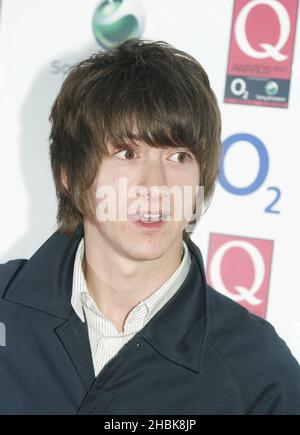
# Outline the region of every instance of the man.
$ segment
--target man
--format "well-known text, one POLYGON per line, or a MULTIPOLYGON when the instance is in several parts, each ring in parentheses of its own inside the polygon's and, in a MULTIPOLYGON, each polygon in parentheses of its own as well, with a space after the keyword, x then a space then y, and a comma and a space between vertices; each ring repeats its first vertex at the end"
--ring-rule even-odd
POLYGON ((0 348, 0 412, 14 414, 217 414, 300 414, 300 367, 271 325, 215 291, 206 284, 201 252, 189 236, 188 228, 196 219, 199 202, 197 187, 204 186, 204 203, 208 205, 213 193, 219 167, 221 122, 218 106, 205 71, 194 58, 162 41, 152 42, 135 38, 122 43, 115 49, 98 53, 74 67, 64 82, 51 111, 50 157, 58 201, 58 229, 29 260, 21 259, 10 261, 0 266, 0 319, 6 329, 6 345, 0 348), (189 199, 184 194, 183 208, 178 199, 188 186, 194 194, 189 199), (167 188, 154 191, 153 186, 167 188), (128 194, 133 189, 137 196, 128 194))

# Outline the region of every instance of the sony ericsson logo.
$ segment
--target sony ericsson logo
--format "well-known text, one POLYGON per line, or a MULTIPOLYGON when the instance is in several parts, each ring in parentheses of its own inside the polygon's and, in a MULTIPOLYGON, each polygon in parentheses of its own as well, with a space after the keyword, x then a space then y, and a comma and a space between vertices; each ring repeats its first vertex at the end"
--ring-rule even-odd
POLYGON ((289 57, 281 52, 288 40, 291 29, 291 23, 289 14, 283 4, 276 0, 254 0, 248 2, 240 12, 237 18, 235 28, 235 38, 240 49, 247 55, 252 58, 261 59, 271 58, 280 62, 285 60, 289 57), (256 36, 247 34, 247 20, 251 11, 259 5, 265 5, 271 8, 277 15, 279 27, 279 33, 276 45, 273 45, 262 40, 259 45, 262 49, 260 52, 251 45, 251 37, 256 36))
POLYGON ((128 39, 141 36, 144 28, 145 14, 142 6, 139 0, 102 0, 96 9, 93 15, 92 24, 94 34, 97 41, 104 49, 112 48, 128 39))
POLYGON ((265 90, 266 94, 270 96, 274 96, 278 93, 279 89, 278 83, 274 81, 268 81, 266 85, 265 86, 265 90))

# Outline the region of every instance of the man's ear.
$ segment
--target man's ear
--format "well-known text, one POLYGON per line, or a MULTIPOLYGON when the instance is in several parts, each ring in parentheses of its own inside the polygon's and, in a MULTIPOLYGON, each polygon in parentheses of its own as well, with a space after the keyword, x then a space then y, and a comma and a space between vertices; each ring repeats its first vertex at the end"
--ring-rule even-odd
POLYGON ((61 169, 61 180, 63 184, 64 188, 65 186, 66 191, 68 191, 68 181, 66 173, 64 168, 62 166, 61 169))

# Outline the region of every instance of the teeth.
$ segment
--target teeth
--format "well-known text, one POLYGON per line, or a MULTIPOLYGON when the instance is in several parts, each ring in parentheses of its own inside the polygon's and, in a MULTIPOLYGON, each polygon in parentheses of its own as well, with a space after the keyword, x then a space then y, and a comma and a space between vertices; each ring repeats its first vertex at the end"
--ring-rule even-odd
POLYGON ((145 213, 141 215, 141 220, 144 222, 157 222, 163 219, 161 214, 151 214, 145 213))
POLYGON ((141 221, 146 223, 157 222, 166 220, 167 216, 166 214, 154 214, 144 213, 140 215, 130 215, 129 218, 132 221, 136 221, 141 220, 141 221))

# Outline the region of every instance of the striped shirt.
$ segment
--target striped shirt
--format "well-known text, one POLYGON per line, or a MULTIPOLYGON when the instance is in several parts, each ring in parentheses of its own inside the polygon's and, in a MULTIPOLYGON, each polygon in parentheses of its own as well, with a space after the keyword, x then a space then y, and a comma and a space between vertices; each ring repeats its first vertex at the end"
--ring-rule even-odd
POLYGON ((97 376, 108 361, 117 354, 120 349, 157 313, 176 292, 183 282, 188 273, 191 262, 189 250, 185 242, 183 240, 182 259, 181 263, 174 273, 153 293, 147 298, 138 303, 129 313, 125 321, 123 332, 119 332, 111 320, 104 315, 99 309, 93 299, 90 295, 82 268, 82 263, 84 256, 84 238, 82 238, 77 249, 74 265, 71 304, 76 313, 83 322, 87 321, 88 331, 95 374, 97 376))

